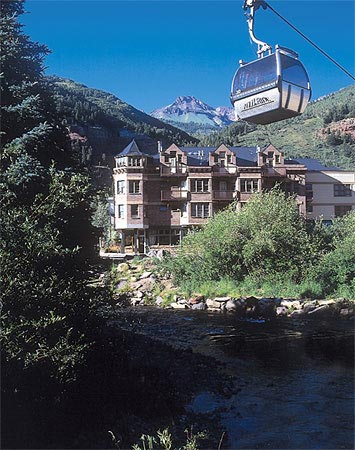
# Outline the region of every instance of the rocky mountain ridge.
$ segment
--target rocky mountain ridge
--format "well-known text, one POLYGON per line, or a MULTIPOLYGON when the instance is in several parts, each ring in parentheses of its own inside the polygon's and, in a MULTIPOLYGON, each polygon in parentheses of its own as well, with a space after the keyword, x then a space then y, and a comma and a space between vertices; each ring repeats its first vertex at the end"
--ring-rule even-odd
POLYGON ((180 96, 171 104, 157 109, 151 112, 151 116, 159 119, 167 123, 172 124, 188 132, 199 132, 205 133, 223 128, 231 124, 234 120, 234 113, 232 108, 221 106, 214 108, 193 96, 180 96))

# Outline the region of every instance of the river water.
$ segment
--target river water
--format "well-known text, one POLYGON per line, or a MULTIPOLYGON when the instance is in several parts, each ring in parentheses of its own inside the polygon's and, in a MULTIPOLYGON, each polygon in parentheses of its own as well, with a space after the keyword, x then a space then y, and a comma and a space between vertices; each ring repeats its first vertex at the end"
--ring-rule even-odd
POLYGON ((221 366, 221 375, 233 381, 227 395, 212 390, 201 379, 201 389, 186 407, 186 412, 213 417, 227 434, 222 448, 236 449, 354 449, 354 327, 352 321, 346 320, 298 322, 287 319, 271 321, 241 321, 226 313, 184 310, 165 310, 141 307, 124 310, 119 324, 127 329, 184 350, 188 349, 211 358, 211 363, 221 366))

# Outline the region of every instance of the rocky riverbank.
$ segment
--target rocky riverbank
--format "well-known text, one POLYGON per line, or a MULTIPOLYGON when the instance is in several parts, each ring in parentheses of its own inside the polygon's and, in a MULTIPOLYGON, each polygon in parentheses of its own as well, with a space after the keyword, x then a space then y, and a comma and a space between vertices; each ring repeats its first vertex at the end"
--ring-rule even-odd
POLYGON ((111 283, 113 287, 114 295, 118 306, 128 305, 133 306, 155 306, 161 308, 203 310, 230 313, 241 319, 267 320, 284 317, 296 319, 318 319, 338 317, 342 319, 352 319, 354 315, 354 304, 352 300, 342 298, 334 299, 300 299, 256 297, 252 296, 235 298, 230 296, 207 298, 203 295, 197 293, 188 297, 183 295, 168 277, 157 276, 153 269, 153 265, 148 259, 140 263, 131 263, 127 262, 118 264, 111 276, 111 283))

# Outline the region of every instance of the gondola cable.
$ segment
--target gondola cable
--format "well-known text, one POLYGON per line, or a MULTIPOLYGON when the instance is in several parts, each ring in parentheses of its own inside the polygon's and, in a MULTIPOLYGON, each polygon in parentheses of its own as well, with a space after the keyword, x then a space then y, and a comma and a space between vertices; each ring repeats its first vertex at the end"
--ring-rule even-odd
POLYGON ((345 73, 355 81, 355 77, 346 69, 335 60, 328 54, 323 50, 309 38, 301 31, 285 18, 274 9, 269 3, 265 2, 262 2, 272 11, 287 24, 299 34, 308 42, 332 62, 345 73))

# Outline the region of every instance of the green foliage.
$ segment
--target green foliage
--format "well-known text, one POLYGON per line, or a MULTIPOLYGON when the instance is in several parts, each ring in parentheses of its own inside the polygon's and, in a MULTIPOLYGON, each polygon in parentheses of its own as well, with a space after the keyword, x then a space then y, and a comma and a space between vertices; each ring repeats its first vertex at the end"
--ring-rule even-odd
POLYGON ((259 125, 251 125, 244 122, 237 122, 218 132, 214 132, 207 136, 200 136, 200 146, 217 146, 223 143, 230 146, 267 146, 270 142, 278 148, 282 150, 287 158, 316 158, 326 165, 353 170, 355 166, 355 144, 350 132, 344 131, 335 124, 341 120, 355 117, 355 86, 350 86, 337 92, 310 103, 307 107, 305 113, 298 117, 282 121, 265 126, 259 125), (336 130, 330 130, 330 124, 334 124, 336 130))
POLYGON ((164 429, 163 431, 158 430, 157 435, 158 436, 144 435, 141 436, 141 445, 136 444, 131 448, 134 450, 199 450, 199 441, 206 439, 206 434, 203 432, 194 433, 192 430, 185 430, 186 438, 186 442, 183 446, 178 448, 173 446, 173 441, 172 436, 168 429, 164 429))
MULTIPOLYGON (((47 79, 51 90, 56 99, 57 114, 62 116, 67 126, 74 126, 78 125, 84 127, 90 126, 98 128, 107 136, 109 141, 114 142, 116 151, 119 143, 120 132, 129 130, 134 133, 140 134, 144 134, 155 140, 161 140, 165 145, 169 145, 174 142, 181 145, 189 141, 197 142, 197 140, 185 132, 177 128, 152 117, 140 111, 111 94, 95 89, 90 88, 86 86, 68 79, 52 76, 47 79)), ((97 145, 97 140, 93 139, 93 145, 97 145)), ((84 142, 80 142, 81 147, 84 142)))
POLYGON ((293 197, 287 197, 278 188, 268 192, 255 194, 241 210, 236 212, 234 204, 218 213, 201 229, 190 232, 183 240, 181 247, 172 255, 167 255, 161 263, 163 269, 171 273, 180 289, 189 295, 193 293, 200 293, 208 297, 228 295, 232 296, 249 295, 308 297, 318 298, 327 295, 342 295, 348 298, 355 298, 355 212, 349 213, 346 217, 336 220, 332 227, 326 227, 319 222, 307 223, 299 216, 297 206, 293 197))
POLYGON ((105 294, 87 286, 87 271, 92 265, 95 252, 96 237, 94 229, 90 224, 91 210, 90 206, 91 190, 88 176, 75 163, 66 131, 57 118, 52 99, 47 90, 43 74, 43 58, 48 52, 46 47, 33 42, 23 32, 17 16, 23 12, 23 1, 6 1, 1 3, 1 53, 2 71, 1 75, 2 121, 0 188, 0 256, 1 272, 0 276, 2 309, 0 333, 4 373, 2 389, 8 395, 20 389, 30 397, 30 391, 23 388, 38 377, 42 382, 38 384, 39 398, 55 395, 46 389, 50 384, 60 391, 60 387, 75 380, 79 369, 84 363, 100 324, 96 311, 105 294))
POLYGON ((185 279, 199 281, 220 280, 226 277, 240 282, 249 274, 262 281, 267 276, 279 273, 287 274, 291 280, 298 282, 313 258, 311 242, 307 233, 305 222, 299 215, 295 200, 291 197, 286 198, 284 193, 278 190, 272 191, 254 195, 241 211, 235 211, 235 204, 218 213, 201 229, 188 234, 176 256, 169 256, 164 263, 177 280, 185 279))
POLYGON ((331 230, 333 236, 330 245, 330 251, 324 254, 318 265, 314 268, 314 277, 323 287, 324 292, 328 295, 332 293, 349 298, 355 298, 355 211, 349 213, 345 216, 336 220, 331 230))

